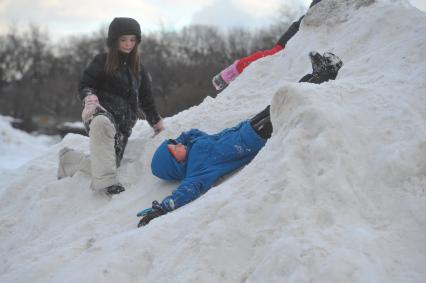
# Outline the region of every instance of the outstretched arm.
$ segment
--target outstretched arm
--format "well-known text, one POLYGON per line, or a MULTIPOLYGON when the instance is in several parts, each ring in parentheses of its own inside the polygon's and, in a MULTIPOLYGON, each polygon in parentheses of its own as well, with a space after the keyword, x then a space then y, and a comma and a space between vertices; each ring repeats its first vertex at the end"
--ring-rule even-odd
POLYGON ((160 205, 166 213, 174 210, 180 207, 185 205, 201 196, 205 191, 201 182, 186 182, 184 181, 176 190, 172 192, 172 194, 163 199, 160 205))
POLYGON ((273 48, 266 50, 259 51, 255 52, 248 56, 244 57, 237 61, 236 66, 236 67, 238 74, 242 73, 245 68, 253 62, 261 58, 272 55, 282 50, 283 50, 283 46, 277 43, 273 48))
MULTIPOLYGON (((253 62, 261 58, 272 55, 284 49, 288 41, 298 32, 300 24, 304 16, 301 16, 297 21, 293 22, 283 35, 279 39, 275 46, 270 49, 266 50, 260 51, 255 52, 248 56, 241 58, 237 60, 231 65, 221 71, 220 73, 213 77, 212 82, 214 86, 217 90, 221 90, 228 86, 231 82, 239 76, 244 70, 247 67, 253 62)), ((322 0, 313 0, 309 8, 310 8, 320 2, 322 0)))
POLYGON ((292 23, 286 31, 280 38, 274 47, 268 50, 258 51, 254 53, 237 61, 236 68, 238 73, 242 73, 245 68, 253 62, 261 58, 272 55, 284 49, 288 41, 298 32, 301 21, 304 16, 301 16, 299 20, 292 23))
POLYGON ((151 208, 143 209, 136 215, 143 218, 139 221, 138 227, 145 226, 153 219, 163 215, 184 205, 194 200, 200 196, 203 192, 203 184, 196 182, 191 182, 187 183, 183 182, 172 194, 168 196, 160 203, 153 201, 151 208))

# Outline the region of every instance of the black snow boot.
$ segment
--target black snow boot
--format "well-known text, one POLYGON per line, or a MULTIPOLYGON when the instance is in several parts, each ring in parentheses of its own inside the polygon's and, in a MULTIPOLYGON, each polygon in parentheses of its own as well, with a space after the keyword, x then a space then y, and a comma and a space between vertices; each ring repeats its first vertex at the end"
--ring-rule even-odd
POLYGON ((125 189, 122 185, 118 183, 118 184, 113 185, 108 187, 104 189, 106 194, 109 195, 113 195, 118 194, 124 191, 125 191, 125 189))
POLYGON ((334 80, 337 76, 339 70, 343 65, 342 60, 337 56, 331 52, 327 52, 322 55, 315 51, 309 53, 313 71, 312 74, 305 75, 299 82, 307 82, 311 83, 320 84, 323 82, 330 80, 334 80))
POLYGON ((141 227, 147 225, 152 219, 156 218, 165 214, 165 213, 158 201, 154 200, 152 203, 152 208, 147 209, 141 212, 140 216, 142 216, 142 218, 139 222, 137 227, 141 227))

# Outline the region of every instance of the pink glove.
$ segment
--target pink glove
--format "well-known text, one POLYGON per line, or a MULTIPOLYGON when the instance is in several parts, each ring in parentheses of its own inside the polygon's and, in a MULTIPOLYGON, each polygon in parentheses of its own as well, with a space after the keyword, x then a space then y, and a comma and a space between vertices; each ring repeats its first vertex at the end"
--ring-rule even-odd
POLYGON ((220 74, 223 80, 228 84, 236 78, 239 74, 239 73, 236 66, 237 66, 238 60, 236 60, 233 64, 227 67, 226 69, 222 70, 220 74))
POLYGON ((87 122, 91 120, 93 117, 94 112, 95 114, 96 108, 100 107, 101 109, 105 109, 99 104, 98 97, 95 95, 89 95, 84 98, 84 104, 85 104, 84 108, 82 112, 82 118, 83 122, 87 122))

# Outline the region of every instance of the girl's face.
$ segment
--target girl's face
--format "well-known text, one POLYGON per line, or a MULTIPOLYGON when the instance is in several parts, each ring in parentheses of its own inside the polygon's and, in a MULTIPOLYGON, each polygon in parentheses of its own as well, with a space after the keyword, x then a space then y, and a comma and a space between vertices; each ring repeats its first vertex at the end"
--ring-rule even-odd
POLYGON ((185 161, 187 152, 187 150, 185 146, 179 143, 177 144, 168 144, 168 149, 169 151, 172 155, 178 162, 182 162, 185 161))
POLYGON ((137 41, 137 39, 135 35, 122 35, 118 40, 118 50, 124 53, 129 53, 135 48, 137 41))

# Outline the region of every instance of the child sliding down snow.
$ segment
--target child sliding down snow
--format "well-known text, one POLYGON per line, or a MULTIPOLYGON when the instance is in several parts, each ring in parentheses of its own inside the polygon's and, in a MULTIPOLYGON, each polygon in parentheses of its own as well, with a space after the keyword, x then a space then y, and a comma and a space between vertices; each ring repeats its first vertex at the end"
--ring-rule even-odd
MULTIPOLYGON (((272 133, 272 124, 270 118, 270 108, 268 105, 264 110, 249 120, 244 121, 232 128, 226 129, 217 134, 209 135, 197 129, 193 129, 182 133, 178 138, 166 140, 158 147, 152 159, 151 168, 154 175, 164 180, 181 180, 181 185, 169 195, 161 202, 153 201, 152 207, 143 210, 137 214, 141 218, 138 227, 148 224, 151 220, 174 210, 194 200, 209 190, 215 181, 221 177, 249 163, 256 155, 270 137, 272 133)), ((339 70, 343 64, 339 58, 331 53, 320 54, 312 51, 310 55, 313 72, 304 76, 299 82, 305 82, 319 84, 326 81, 335 79, 339 70)))
MULTIPOLYGON (((293 22, 284 34, 280 38, 273 48, 266 50, 259 51, 255 52, 250 55, 243 58, 238 59, 232 64, 213 77, 212 81, 213 85, 217 90, 221 90, 228 86, 232 81, 242 73, 244 69, 250 65, 253 62, 261 58, 272 55, 284 49, 288 41, 298 32, 300 24, 304 16, 301 16, 298 21, 293 22)), ((313 0, 309 8, 313 7, 322 0, 313 0)))

